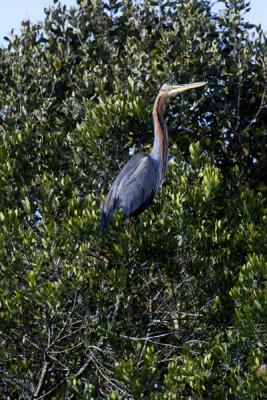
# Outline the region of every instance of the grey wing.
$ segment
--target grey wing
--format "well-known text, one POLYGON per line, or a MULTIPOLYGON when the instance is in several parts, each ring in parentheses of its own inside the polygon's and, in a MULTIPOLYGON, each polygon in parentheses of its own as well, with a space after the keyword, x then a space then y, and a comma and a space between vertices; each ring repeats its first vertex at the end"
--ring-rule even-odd
POLYGON ((112 218, 115 211, 122 209, 124 217, 125 218, 136 215, 146 209, 152 201, 156 192, 158 184, 158 163, 147 154, 141 153, 130 159, 118 175, 111 188, 106 199, 102 205, 101 220, 101 231, 104 231, 106 227, 112 218))

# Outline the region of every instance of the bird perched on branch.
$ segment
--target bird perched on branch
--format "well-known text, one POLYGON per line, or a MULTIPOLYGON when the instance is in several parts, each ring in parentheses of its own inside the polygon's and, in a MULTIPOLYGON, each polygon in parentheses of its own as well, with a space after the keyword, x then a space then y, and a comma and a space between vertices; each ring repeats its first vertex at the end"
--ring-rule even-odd
POLYGON ((165 177, 168 160, 168 136, 166 124, 164 118, 164 106, 165 102, 168 98, 184 91, 204 86, 207 82, 198 82, 187 84, 164 84, 161 88, 155 100, 152 113, 154 126, 154 141, 152 149, 150 153, 140 153, 131 158, 122 169, 112 185, 105 201, 102 203, 100 228, 101 234, 105 231, 109 223, 111 222, 116 211, 122 210, 124 220, 130 217, 135 216, 142 212, 150 205, 163 182, 165 177))

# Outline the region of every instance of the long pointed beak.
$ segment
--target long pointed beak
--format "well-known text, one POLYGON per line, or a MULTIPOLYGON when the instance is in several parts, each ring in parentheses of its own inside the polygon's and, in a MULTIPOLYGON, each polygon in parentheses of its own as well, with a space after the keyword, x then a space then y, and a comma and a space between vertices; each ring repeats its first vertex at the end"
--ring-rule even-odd
POLYGON ((170 85, 167 89, 169 95, 173 95, 192 89, 204 86, 209 82, 196 82, 194 83, 184 84, 174 85, 170 85))

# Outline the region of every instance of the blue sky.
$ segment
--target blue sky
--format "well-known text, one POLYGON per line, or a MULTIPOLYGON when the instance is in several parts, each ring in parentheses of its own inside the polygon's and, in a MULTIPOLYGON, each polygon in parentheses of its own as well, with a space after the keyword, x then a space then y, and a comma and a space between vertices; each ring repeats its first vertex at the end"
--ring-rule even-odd
MULTIPOLYGON (((28 19, 32 22, 41 21, 44 17, 43 9, 54 2, 50 0, 2 0, 0 16, 0 45, 4 45, 7 43, 3 40, 3 36, 8 36, 12 28, 15 28, 15 33, 20 33, 20 24, 23 19, 28 19)), ((247 18, 251 22, 257 24, 261 23, 265 32, 267 32, 267 0, 251 0, 251 10, 247 18)), ((76 0, 61 0, 61 4, 65 4, 69 7, 76 4, 76 0)), ((219 9, 220 2, 214 8, 219 9)))
MULTIPOLYGON (((8 36, 13 27, 15 29, 15 33, 19 34, 20 30, 21 21, 28 19, 32 22, 42 21, 44 18, 44 8, 54 3, 52 0, 1 0, 0 17, 0 45, 4 45, 7 43, 3 40, 3 36, 8 36)), ((66 4, 68 7, 76 5, 76 0, 62 0, 60 4, 66 4)))

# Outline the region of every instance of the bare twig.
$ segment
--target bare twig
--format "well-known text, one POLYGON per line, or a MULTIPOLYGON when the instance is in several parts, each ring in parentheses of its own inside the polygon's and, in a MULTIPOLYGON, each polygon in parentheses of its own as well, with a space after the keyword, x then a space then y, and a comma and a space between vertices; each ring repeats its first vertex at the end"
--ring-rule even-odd
POLYGON ((66 353, 74 349, 75 348, 79 347, 84 344, 82 343, 84 342, 79 342, 79 343, 73 346, 63 350, 53 351, 53 350, 49 353, 53 354, 57 354, 66 353))
POLYGON ((86 361, 76 374, 77 379, 78 378, 82 375, 89 365, 92 360, 92 359, 91 355, 90 357, 88 357, 86 361))
POLYGON ((36 399, 36 400, 40 400, 45 398, 49 395, 60 386, 66 381, 66 378, 64 378, 64 379, 60 381, 60 382, 47 392, 37 398, 36 399))
POLYGON ((37 397, 39 394, 40 390, 41 390, 45 375, 47 371, 48 363, 47 361, 44 361, 41 372, 38 384, 36 389, 34 393, 34 397, 37 397))
POLYGON ((148 336, 142 337, 134 337, 123 335, 121 333, 120 337, 130 340, 137 341, 146 341, 152 339, 154 339, 167 336, 172 335, 179 333, 179 332, 180 331, 176 330, 174 331, 173 331, 161 334, 148 336))
POLYGON ((64 332, 74 311, 76 305, 77 291, 75 294, 73 305, 67 318, 62 328, 55 338, 50 344, 47 348, 47 350, 48 350, 57 342, 64 332))
POLYGON ((102 364, 95 358, 93 354, 91 356, 92 361, 93 361, 95 366, 99 373, 102 377, 103 378, 114 388, 120 392, 127 395, 127 396, 131 397, 131 395, 126 392, 125 389, 123 389, 118 386, 118 382, 114 379, 107 376, 101 369, 98 364, 104 369, 102 364), (114 383, 115 382, 117 383, 114 383))
POLYGON ((248 129, 256 122, 259 115, 261 111, 265 106, 266 87, 267 86, 265 83, 264 90, 262 96, 260 105, 254 117, 244 129, 243 132, 244 132, 248 129))

